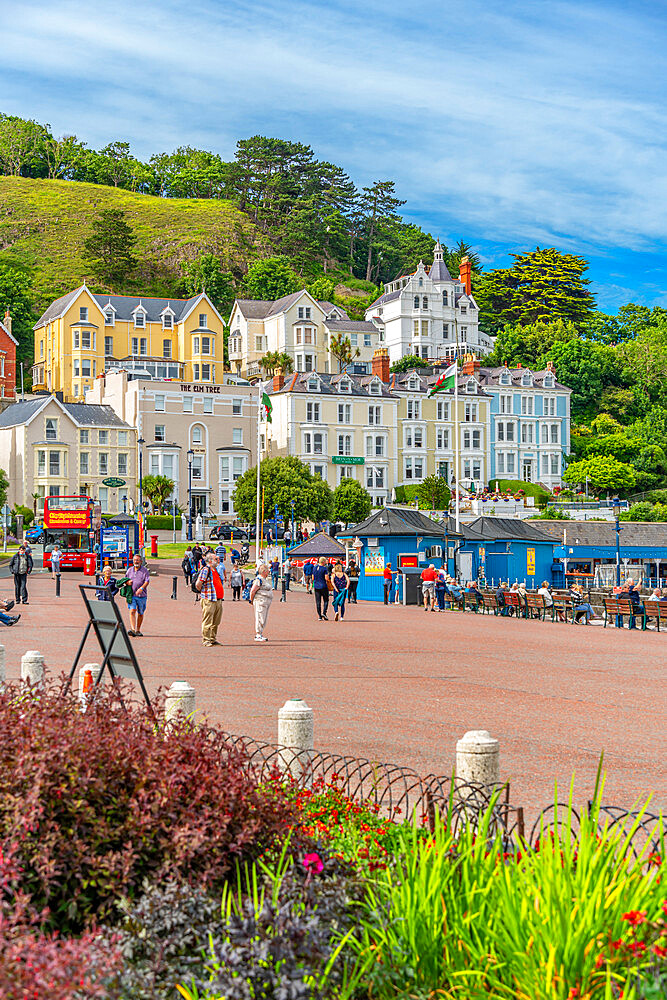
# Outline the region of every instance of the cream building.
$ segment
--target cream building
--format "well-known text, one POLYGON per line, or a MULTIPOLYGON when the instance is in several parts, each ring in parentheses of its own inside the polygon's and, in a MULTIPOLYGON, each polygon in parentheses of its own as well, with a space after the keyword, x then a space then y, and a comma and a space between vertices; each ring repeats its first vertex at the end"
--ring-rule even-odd
POLYGON ((32 369, 33 389, 62 393, 66 401, 83 400, 97 377, 106 371, 125 370, 151 378, 165 379, 171 378, 208 384, 221 384, 223 380, 224 336, 224 320, 204 293, 185 300, 123 296, 93 293, 84 285, 50 304, 35 326, 35 361, 32 369))
MULTIPOLYGON (((389 389, 399 397, 398 420, 398 485, 417 483, 429 476, 436 475, 444 478, 449 485, 456 480, 455 457, 455 401, 453 389, 428 397, 428 390, 441 373, 426 374, 422 369, 403 373, 391 374, 389 389)), ((490 438, 489 429, 491 396, 483 390, 476 378, 465 374, 460 369, 458 377, 459 478, 463 486, 468 487, 473 482, 476 488, 487 483, 490 475, 490 438)))
POLYGON ((397 473, 397 414, 399 398, 386 386, 377 370, 373 374, 362 376, 309 372, 274 376, 269 392, 273 402, 272 422, 263 425, 263 453, 275 457, 281 455, 296 456, 334 489, 344 478, 355 478, 368 490, 376 507, 388 503, 397 473))
POLYGON ((137 431, 109 406, 63 403, 55 395, 41 395, 8 406, 0 415, 0 467, 6 471, 9 480, 8 501, 11 505, 18 503, 33 508, 33 493, 41 497, 86 495, 100 501, 103 511, 115 513, 123 510, 123 496, 135 496, 137 484, 137 431), (103 479, 116 476, 126 482, 122 488, 110 488, 103 485, 103 479))
POLYGON ((329 302, 316 300, 304 289, 275 301, 255 300, 235 300, 229 323, 229 360, 232 371, 253 378, 261 374, 260 359, 269 352, 287 353, 292 359, 295 372, 317 371, 325 374, 338 372, 339 364, 330 351, 331 337, 340 334, 350 340, 354 360, 366 365, 369 371, 373 353, 380 341, 380 334, 374 323, 352 321, 344 310, 329 302))
POLYGON ((106 374, 87 394, 87 402, 103 404, 136 429, 141 442, 143 473, 168 476, 175 484, 173 495, 183 509, 187 509, 190 466, 192 473, 192 512, 234 517, 233 494, 236 480, 249 468, 256 464, 257 438, 257 392, 245 381, 226 375, 224 384, 207 384, 137 378, 125 372, 106 374))

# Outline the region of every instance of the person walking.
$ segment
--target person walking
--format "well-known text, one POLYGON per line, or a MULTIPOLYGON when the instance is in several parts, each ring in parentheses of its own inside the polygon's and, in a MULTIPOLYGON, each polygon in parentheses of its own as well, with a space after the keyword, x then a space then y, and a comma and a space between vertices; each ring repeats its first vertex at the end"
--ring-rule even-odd
POLYGON ((439 569, 437 573, 435 581, 435 596, 437 605, 437 609, 440 613, 445 611, 445 599, 447 591, 446 584, 446 575, 444 569, 439 569))
POLYGON ((333 573, 331 578, 333 586, 333 605, 335 612, 334 621, 344 620, 345 608, 345 603, 348 592, 349 582, 349 578, 344 571, 341 563, 337 562, 334 567, 333 573))
POLYGON ((322 555, 314 567, 313 574, 313 587, 315 598, 317 612, 319 620, 327 620, 327 613, 329 602, 329 590, 330 578, 329 569, 326 558, 322 555))
POLYGON ((290 586, 292 571, 292 561, 288 555, 283 565, 284 578, 285 582, 285 590, 288 591, 290 590, 290 586))
POLYGON ((223 542, 221 540, 216 547, 215 552, 216 555, 220 561, 220 562, 224 562, 227 552, 226 548, 223 542))
POLYGON ((250 603, 253 604, 255 610, 256 642, 263 642, 268 641, 263 633, 267 623, 268 615, 273 597, 273 590, 269 578, 269 568, 265 563, 259 567, 258 574, 252 585, 250 593, 250 603))
POLYGON ((309 594, 312 590, 314 567, 314 563, 308 559, 304 563, 303 571, 304 581, 306 588, 306 592, 309 594))
POLYGON ((96 599, 102 601, 110 601, 113 596, 118 592, 117 580, 112 575, 112 568, 108 565, 103 568, 101 575, 101 579, 98 577, 99 588, 96 592, 96 599))
POLYGON ((27 577, 32 572, 33 566, 33 560, 31 555, 26 550, 26 546, 22 544, 12 558, 9 565, 10 571, 14 577, 15 593, 15 598, 16 604, 21 604, 28 605, 27 577))
POLYGON ((384 605, 388 605, 390 602, 392 588, 393 576, 390 561, 385 566, 383 573, 383 591, 384 605))
POLYGON ((232 588, 232 601, 240 601, 242 589, 245 585, 245 580, 243 572, 240 566, 236 563, 234 563, 230 575, 230 584, 232 588))
POLYGON ((217 641, 217 634, 222 615, 222 599, 224 590, 221 576, 218 571, 219 560, 215 553, 209 553, 206 558, 206 563, 199 573, 195 585, 200 594, 201 612, 202 617, 201 621, 202 645, 209 647, 221 644, 217 641))
POLYGON ((278 582, 280 574, 280 564, 278 558, 271 559, 270 567, 270 571, 273 588, 273 590, 278 590, 278 582))
POLYGON ((347 573, 349 582, 348 587, 348 599, 349 603, 357 604, 357 591, 359 580, 359 568, 353 558, 347 568, 347 573))
POLYGON ((147 590, 150 580, 150 575, 147 566, 142 565, 142 558, 137 552, 133 557, 133 566, 128 570, 127 577, 132 589, 132 598, 129 605, 130 613, 131 627, 128 631, 128 635, 138 637, 144 636, 141 630, 146 610, 147 602, 147 590))
POLYGON ((51 552, 50 558, 51 572, 53 577, 60 577, 61 573, 61 564, 62 552, 58 543, 55 543, 51 552))
POLYGON ((187 546, 182 563, 182 570, 184 575, 186 586, 190 587, 192 583, 194 569, 193 565, 192 546, 187 546))
POLYGON ((435 565, 431 564, 421 572, 423 600, 424 611, 429 611, 429 601, 431 612, 435 612, 435 602, 434 597, 436 573, 435 565))

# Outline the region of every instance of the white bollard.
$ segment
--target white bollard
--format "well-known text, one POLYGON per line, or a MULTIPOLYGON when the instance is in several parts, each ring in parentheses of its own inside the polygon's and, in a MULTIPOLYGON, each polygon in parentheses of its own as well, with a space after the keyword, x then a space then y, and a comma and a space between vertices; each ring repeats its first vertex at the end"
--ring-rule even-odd
POLYGON ((165 722, 175 721, 178 717, 187 718, 191 716, 195 710, 195 690, 188 682, 182 681, 178 681, 171 684, 166 694, 165 709, 165 722))
POLYGON ((281 752, 281 758, 284 770, 289 771, 296 780, 300 779, 309 768, 314 748, 314 711, 301 699, 296 697, 288 700, 278 713, 278 742, 281 747, 288 748, 281 752))
POLYGON ((4 645, 0 645, 0 692, 4 689, 6 678, 6 651, 4 645))
POLYGON ((87 663, 79 668, 79 700, 83 703, 84 700, 83 695, 84 678, 86 670, 90 670, 92 676, 93 688, 95 687, 97 680, 102 668, 100 664, 96 663, 87 663))
POLYGON ((498 740, 490 736, 489 732, 484 730, 468 731, 456 744, 456 776, 459 781, 484 785, 495 785, 500 783, 500 746, 498 740))
POLYGON ((44 657, 38 650, 28 650, 23 656, 21 660, 21 680, 30 683, 35 686, 42 686, 44 679, 45 662, 44 657))

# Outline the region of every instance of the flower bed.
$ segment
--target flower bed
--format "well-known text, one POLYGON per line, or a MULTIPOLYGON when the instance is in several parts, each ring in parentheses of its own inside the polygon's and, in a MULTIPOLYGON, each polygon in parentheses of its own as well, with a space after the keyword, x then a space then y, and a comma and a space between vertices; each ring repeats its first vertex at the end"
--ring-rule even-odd
POLYGON ((397 997, 536 1000, 652 1000, 665 995, 667 942, 664 841, 656 852, 648 841, 638 857, 632 843, 638 818, 612 823, 596 805, 576 822, 566 806, 534 845, 507 838, 494 824, 494 804, 465 824, 452 808, 425 816, 381 815, 378 805, 349 799, 336 776, 303 789, 276 773, 258 783, 241 752, 230 748, 221 734, 185 723, 167 728, 153 725, 136 709, 126 716, 112 698, 83 714, 74 697, 59 698, 56 689, 27 693, 11 686, 0 697, 0 995, 5 1000, 97 1000, 233 1000, 245 998, 311 998, 393 1000, 397 997))

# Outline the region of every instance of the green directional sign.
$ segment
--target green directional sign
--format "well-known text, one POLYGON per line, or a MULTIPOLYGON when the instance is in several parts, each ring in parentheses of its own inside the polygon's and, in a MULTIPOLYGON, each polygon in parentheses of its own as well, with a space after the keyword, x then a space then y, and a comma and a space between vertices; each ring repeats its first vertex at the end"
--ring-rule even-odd
POLYGON ((363 465, 365 461, 364 457, 344 456, 332 456, 332 464, 343 465, 363 465))
POLYGON ((103 480, 102 483, 105 487, 118 488, 122 487, 126 485, 126 481, 120 478, 116 477, 110 477, 103 480))

